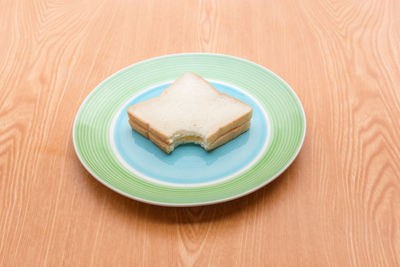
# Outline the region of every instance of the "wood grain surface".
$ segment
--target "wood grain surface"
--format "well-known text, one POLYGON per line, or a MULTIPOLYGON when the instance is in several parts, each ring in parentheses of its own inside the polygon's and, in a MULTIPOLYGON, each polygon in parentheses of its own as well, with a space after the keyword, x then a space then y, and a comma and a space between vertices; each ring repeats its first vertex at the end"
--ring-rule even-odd
POLYGON ((0 4, 0 266, 310 266, 400 266, 400 0, 281 1, 113 0, 58 0, 54 1, 2 0, 0 4), (270 69, 285 79, 296 91, 303 103, 308 121, 305 144, 295 163, 275 182, 244 198, 218 205, 193 208, 165 208, 140 203, 120 196, 99 183, 83 168, 74 152, 71 133, 74 117, 82 101, 99 82, 123 67, 147 58, 167 54, 193 51, 224 53, 249 59, 270 69))

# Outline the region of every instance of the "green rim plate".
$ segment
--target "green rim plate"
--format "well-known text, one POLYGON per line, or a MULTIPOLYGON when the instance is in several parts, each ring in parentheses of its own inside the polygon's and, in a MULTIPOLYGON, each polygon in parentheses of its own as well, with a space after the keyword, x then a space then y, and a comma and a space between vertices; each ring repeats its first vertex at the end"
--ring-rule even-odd
POLYGON ((187 53, 170 55, 149 59, 129 66, 115 73, 98 85, 87 97, 82 104, 76 116, 73 129, 73 140, 75 151, 83 165, 97 180, 113 190, 127 197, 151 204, 167 206, 195 206, 219 203, 241 197, 258 189, 272 181, 277 177, 293 162, 300 150, 304 141, 306 128, 306 118, 301 102, 295 93, 286 82, 269 70, 255 63, 239 58, 227 55, 204 53, 187 53), (224 179, 220 182, 201 186, 187 187, 167 185, 146 179, 126 168, 113 152, 110 135, 110 128, 117 113, 127 100, 144 90, 175 79, 185 72, 194 72, 207 79, 231 85, 245 91, 257 100, 265 110, 271 128, 268 147, 265 151, 251 167, 229 179, 224 179))

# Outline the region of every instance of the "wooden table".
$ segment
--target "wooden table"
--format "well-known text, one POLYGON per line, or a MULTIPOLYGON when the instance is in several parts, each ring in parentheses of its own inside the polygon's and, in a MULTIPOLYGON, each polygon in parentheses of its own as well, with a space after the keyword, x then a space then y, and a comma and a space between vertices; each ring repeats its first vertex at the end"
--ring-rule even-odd
POLYGON ((393 0, 313 1, 194 1, 148 1, 130 0, 52 1, 2 0, 0 4, 0 266, 250 266, 400 266, 400 1, 393 0), (165 208, 140 203, 116 194, 93 179, 80 163, 74 152, 71 133, 75 114, 82 101, 97 84, 114 72, 128 65, 154 56, 193 51, 222 53, 246 58, 267 67, 285 79, 296 91, 303 103, 308 121, 307 135, 304 146, 296 161, 281 177, 261 190, 238 200, 212 206, 192 208, 165 208))

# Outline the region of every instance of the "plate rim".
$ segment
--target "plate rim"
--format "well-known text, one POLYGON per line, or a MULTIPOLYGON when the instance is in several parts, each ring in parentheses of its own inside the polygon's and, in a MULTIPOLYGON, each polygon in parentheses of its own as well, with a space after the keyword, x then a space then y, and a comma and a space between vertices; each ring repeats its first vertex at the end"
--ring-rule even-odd
POLYGON ((294 161, 296 159, 304 144, 307 126, 307 120, 303 105, 297 94, 289 84, 277 74, 263 66, 250 60, 235 56, 220 53, 198 52, 187 52, 183 53, 174 53, 153 57, 133 63, 114 72, 94 87, 84 99, 78 109, 75 116, 72 131, 72 135, 74 150, 80 162, 83 166, 91 175, 91 176, 111 190, 128 198, 145 203, 159 206, 172 207, 190 207, 210 205, 226 202, 243 197, 254 192, 272 182, 284 172, 294 161), (85 163, 77 148, 76 134, 77 120, 83 108, 90 97, 96 90, 100 86, 121 72, 137 64, 170 57, 178 56, 182 56, 185 55, 202 55, 221 56, 243 61, 261 68, 265 71, 271 74, 290 89, 299 105, 301 112, 302 118, 304 122, 304 126, 302 134, 302 138, 297 149, 291 158, 285 166, 268 180, 244 192, 225 198, 216 200, 192 203, 169 203, 149 200, 134 196, 133 196, 118 189, 107 183, 97 176, 85 163))

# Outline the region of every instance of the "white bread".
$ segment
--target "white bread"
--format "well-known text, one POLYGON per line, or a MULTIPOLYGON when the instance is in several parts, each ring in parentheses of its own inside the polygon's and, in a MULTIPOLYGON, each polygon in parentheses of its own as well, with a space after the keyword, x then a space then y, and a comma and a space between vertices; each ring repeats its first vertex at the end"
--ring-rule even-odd
POLYGON ((129 123, 133 129, 152 141, 167 153, 171 153, 178 144, 193 142, 199 144, 206 150, 211 150, 223 144, 249 129, 252 110, 251 106, 218 91, 207 82, 197 75, 193 73, 186 73, 175 81, 173 84, 166 88, 160 96, 134 105, 128 108, 129 123))

